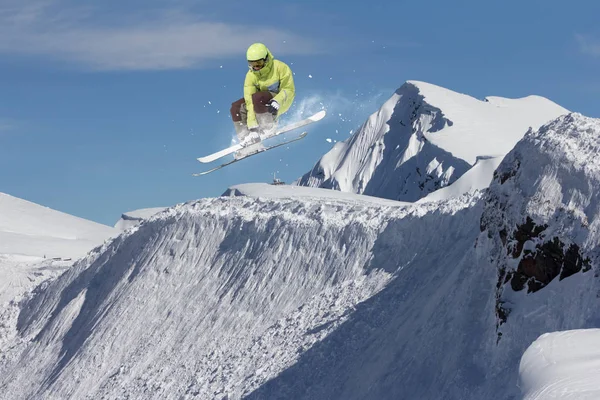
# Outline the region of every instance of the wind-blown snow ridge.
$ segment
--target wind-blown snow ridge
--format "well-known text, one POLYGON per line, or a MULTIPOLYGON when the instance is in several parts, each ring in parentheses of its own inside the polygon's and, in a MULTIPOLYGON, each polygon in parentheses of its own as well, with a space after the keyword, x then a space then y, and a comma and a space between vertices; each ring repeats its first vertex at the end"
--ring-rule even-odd
POLYGON ((120 231, 124 231, 132 227, 136 226, 145 219, 149 218, 155 214, 162 211, 167 207, 156 207, 152 208, 148 208, 131 211, 122 214, 120 219, 117 222, 114 227, 120 231))
POLYGON ((395 201, 364 195, 359 195, 351 193, 332 191, 315 188, 296 186, 275 186, 263 183, 256 184, 245 184, 235 185, 230 188, 223 194, 227 196, 249 196, 259 198, 294 199, 302 199, 316 201, 333 201, 336 203, 342 203, 355 205, 359 204, 394 207, 409 206, 410 203, 395 201))
POLYGON ((80 261, 31 300, 20 316, 18 329, 22 342, 13 348, 8 362, 0 366, 0 389, 10 400, 44 394, 49 397, 97 397, 127 394, 131 398, 173 398, 190 397, 213 398, 225 392, 235 398, 256 388, 297 360, 299 349, 308 349, 347 320, 356 304, 378 292, 395 273, 408 265, 415 256, 415 246, 407 253, 403 244, 395 243, 396 228, 382 236, 390 222, 399 219, 412 226, 426 213, 434 213, 431 223, 440 219, 450 222, 448 217, 473 203, 473 199, 458 200, 441 205, 392 207, 369 203, 355 205, 329 198, 330 191, 322 190, 324 198, 318 199, 313 188, 309 199, 280 198, 260 199, 245 197, 210 199, 181 205, 157 214, 80 261), (264 358, 264 352, 276 356, 274 362, 264 358), (391 255, 404 251, 400 258, 391 255))
POLYGON ((330 152, 323 156, 313 169, 298 180, 297 185, 327 188, 403 201, 415 201, 438 189, 448 186, 469 170, 479 157, 502 156, 508 152, 531 126, 535 128, 569 111, 540 96, 530 96, 520 99, 508 99, 489 97, 483 101, 430 84, 416 81, 408 81, 346 141, 337 143, 330 152))

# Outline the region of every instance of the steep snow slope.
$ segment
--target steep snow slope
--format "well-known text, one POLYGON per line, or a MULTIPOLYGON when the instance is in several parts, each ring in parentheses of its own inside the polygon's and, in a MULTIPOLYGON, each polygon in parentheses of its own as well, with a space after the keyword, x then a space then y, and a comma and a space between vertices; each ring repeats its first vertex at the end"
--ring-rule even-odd
POLYGON ((474 165, 464 174, 460 178, 450 185, 435 191, 420 199, 419 202, 430 201, 437 201, 459 196, 463 194, 477 190, 482 190, 488 187, 492 180, 494 172, 504 157, 479 157, 474 165))
POLYGON ((479 156, 502 156, 512 149, 529 127, 537 128, 542 124, 568 111, 543 97, 531 96, 520 99, 507 99, 490 96, 483 101, 433 85, 416 81, 409 81, 399 88, 393 96, 347 141, 337 143, 330 152, 323 156, 313 169, 297 181, 298 185, 327 188, 404 201, 415 201, 440 188, 447 186, 463 175, 476 161, 479 156))
MULTIPOLYGON (((429 232, 432 238, 439 232, 454 232, 454 243, 440 243, 439 252, 428 248, 428 255, 437 257, 418 264, 425 257, 418 245, 408 245, 420 255, 378 294, 360 305, 347 322, 303 355, 296 364, 254 392, 248 399, 291 398, 302 399, 327 398, 512 399, 520 397, 516 365, 527 347, 544 332, 597 327, 600 323, 598 261, 600 238, 599 179, 600 121, 573 114, 555 120, 535 132, 529 132, 501 164, 486 198, 468 211, 475 213, 480 205, 484 210, 475 248, 467 248, 463 235, 443 224, 429 232), (518 290, 527 284, 533 291, 518 290)), ((585 374, 573 386, 564 385, 562 394, 582 393, 581 388, 597 386, 595 374, 585 374)), ((562 368, 595 368, 586 359, 565 362, 562 368)), ((453 215, 468 225, 474 222, 470 213, 453 215)))
POLYGON ((80 257, 118 232, 112 228, 63 213, 2 193, 0 193, 0 354, 4 353, 4 346, 17 335, 15 324, 19 310, 19 302, 38 285, 59 275, 73 264, 72 258, 80 257))
POLYGON ((138 225, 143 220, 149 218, 155 214, 164 210, 166 207, 156 207, 154 208, 148 208, 136 210, 128 212, 122 214, 120 219, 117 222, 114 227, 120 231, 124 231, 130 228, 138 225))
POLYGON ((120 233, 113 228, 44 207, 0 192, 0 254, 17 254, 29 256, 75 258, 81 256, 110 237, 120 233))
POLYGON ((38 257, 14 255, 0 254, 0 310, 7 303, 16 299, 21 295, 47 279, 57 276, 73 263, 71 260, 61 260, 45 259, 38 257))
POLYGON ((324 191, 325 198, 319 198, 311 188, 310 195, 296 199, 239 197, 204 200, 172 208, 146 221, 80 262, 38 294, 22 312, 19 321, 20 342, 14 346, 0 370, 0 388, 8 399, 40 396, 89 398, 122 396, 124 392, 132 398, 213 398, 229 394, 233 399, 248 393, 293 364, 298 357, 346 321, 358 303, 378 292, 394 274, 439 259, 425 250, 439 245, 447 247, 463 234, 470 238, 451 253, 461 255, 474 243, 478 213, 465 210, 473 200, 430 206, 381 205, 359 201, 356 205, 330 198, 331 191, 324 191), (471 214, 471 224, 464 224, 464 218, 452 218, 454 213, 471 214), (447 232, 433 237, 429 234, 441 226, 447 232))
POLYGON ((600 122, 573 113, 526 135, 500 165, 489 190, 448 200, 411 205, 313 188, 242 185, 229 191, 236 196, 190 202, 159 213, 86 257, 52 283, 41 289, 21 310, 15 335, 0 358, 0 394, 7 399, 43 398, 218 399, 332 399, 518 399, 518 364, 525 349, 544 332, 592 328, 600 323, 597 276, 600 231, 598 165, 600 122), (558 274, 546 282, 526 276, 531 272, 553 272, 558 264, 558 274), (552 263, 545 256, 545 243, 551 243, 552 263))
POLYGON ((600 248, 600 161, 597 156, 600 149, 600 120, 587 118, 579 114, 569 114, 549 123, 538 130, 528 132, 524 139, 507 155, 496 172, 488 193, 481 221, 482 234, 477 246, 487 252, 490 264, 497 270, 496 301, 497 329, 500 347, 506 349, 503 357, 510 357, 519 348, 514 345, 515 336, 531 344, 541 333, 596 327, 600 326, 600 315, 598 271, 600 248))

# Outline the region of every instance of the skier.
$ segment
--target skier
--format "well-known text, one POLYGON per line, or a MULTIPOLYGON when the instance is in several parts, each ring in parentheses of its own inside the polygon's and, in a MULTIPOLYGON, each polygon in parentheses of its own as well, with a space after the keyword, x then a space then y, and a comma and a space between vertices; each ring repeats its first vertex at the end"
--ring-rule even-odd
POLYGON ((261 149, 260 133, 268 133, 275 129, 278 118, 289 109, 293 102, 295 95, 295 87, 292 72, 288 65, 279 60, 274 59, 272 54, 263 43, 254 43, 247 49, 247 58, 249 69, 246 75, 244 85, 244 97, 233 103, 230 110, 236 133, 240 142, 247 147, 233 154, 236 159, 261 149))

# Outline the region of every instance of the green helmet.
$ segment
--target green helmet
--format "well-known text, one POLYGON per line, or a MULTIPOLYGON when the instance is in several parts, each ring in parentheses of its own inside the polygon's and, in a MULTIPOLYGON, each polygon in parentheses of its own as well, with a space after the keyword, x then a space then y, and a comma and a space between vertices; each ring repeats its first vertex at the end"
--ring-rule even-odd
POLYGON ((254 43, 248 48, 247 53, 247 60, 250 61, 262 60, 267 58, 268 54, 268 49, 264 44, 260 43, 254 43))

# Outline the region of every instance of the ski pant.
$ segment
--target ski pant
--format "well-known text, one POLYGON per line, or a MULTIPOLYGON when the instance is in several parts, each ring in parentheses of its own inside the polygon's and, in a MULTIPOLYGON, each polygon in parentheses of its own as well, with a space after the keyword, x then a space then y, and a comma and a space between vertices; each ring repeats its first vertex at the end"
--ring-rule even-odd
MULTIPOLYGON (((267 91, 263 92, 257 92, 252 95, 252 99, 255 113, 259 114, 270 113, 267 107, 267 103, 274 97, 273 93, 267 91)), ((247 110, 244 97, 232 103, 230 111, 233 122, 241 122, 245 125, 247 122, 247 110)))

